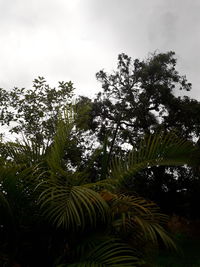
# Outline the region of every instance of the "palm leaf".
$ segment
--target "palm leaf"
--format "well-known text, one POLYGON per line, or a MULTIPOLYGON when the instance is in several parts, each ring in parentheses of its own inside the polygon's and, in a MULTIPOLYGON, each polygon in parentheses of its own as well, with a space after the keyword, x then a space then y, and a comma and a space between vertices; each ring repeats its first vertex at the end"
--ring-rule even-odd
POLYGON ((158 239, 161 239, 166 246, 171 248, 176 249, 176 246, 172 239, 163 226, 167 223, 168 217, 161 213, 159 209, 155 203, 148 201, 140 197, 135 196, 113 195, 114 196, 110 201, 111 210, 113 218, 113 226, 119 234, 124 234, 129 236, 129 238, 132 238, 136 241, 144 240, 144 238, 156 244, 158 243, 158 239))
POLYGON ((30 165, 28 166, 35 164, 35 163, 40 161, 43 156, 46 152, 46 147, 47 146, 38 144, 24 137, 22 141, 17 140, 16 142, 12 142, 0 143, 0 157, 5 161, 9 161, 15 164, 22 164, 25 166, 30 165))
POLYGON ((139 253, 137 252, 119 239, 115 238, 111 238, 108 240, 106 240, 102 242, 98 245, 82 258, 80 262, 75 263, 71 264, 63 265, 60 266, 81 267, 83 266, 88 267, 93 267, 93 266, 97 267, 112 266, 112 267, 117 266, 131 267, 140 265, 145 262, 140 258, 138 256, 139 253))
POLYGON ((67 146, 70 142, 71 133, 74 126, 75 126, 73 116, 74 116, 73 111, 71 108, 70 110, 66 110, 64 114, 64 118, 60 117, 58 120, 56 134, 54 138, 53 144, 51 147, 50 151, 47 156, 47 162, 49 167, 53 173, 58 173, 58 172, 62 174, 64 173, 63 157, 67 146))
POLYGON ((57 227, 62 227, 73 230, 83 230, 88 223, 91 226, 95 226, 98 219, 104 221, 106 220, 108 211, 108 206, 98 193, 91 189, 79 184, 83 181, 84 174, 78 173, 72 170, 68 170, 63 161, 63 157, 65 153, 65 150, 70 142, 72 131, 75 126, 74 121, 74 114, 72 109, 68 109, 64 115, 64 118, 60 118, 58 122, 56 135, 55 136, 54 141, 48 154, 47 155, 47 161, 49 169, 47 177, 44 177, 42 182, 36 188, 41 192, 39 198, 39 203, 43 211, 44 215, 48 217, 57 227))
POLYGON ((197 150, 193 143, 179 137, 174 133, 168 133, 166 134, 160 133, 153 135, 151 135, 143 139, 138 147, 129 152, 124 160, 118 157, 114 157, 111 163, 110 169, 110 177, 114 179, 120 180, 124 180, 128 176, 132 176, 143 169, 149 167, 161 165, 170 166, 175 166, 194 163, 194 159, 193 155, 197 150))
POLYGON ((65 186, 56 184, 52 182, 43 182, 40 189, 42 192, 39 197, 39 202, 44 214, 58 227, 63 227, 67 229, 78 230, 82 230, 86 227, 86 223, 92 226, 95 226, 98 220, 105 222, 108 215, 108 205, 98 193, 94 191, 83 186, 71 186, 67 185, 65 186))

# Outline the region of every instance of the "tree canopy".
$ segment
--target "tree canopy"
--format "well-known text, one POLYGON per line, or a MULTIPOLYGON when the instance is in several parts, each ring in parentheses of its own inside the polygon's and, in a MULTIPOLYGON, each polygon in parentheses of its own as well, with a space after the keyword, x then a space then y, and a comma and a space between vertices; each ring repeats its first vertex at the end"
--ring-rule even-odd
MULTIPOLYGON (((178 96, 178 91, 187 92, 191 91, 191 83, 188 82, 185 75, 180 75, 176 68, 176 60, 174 51, 167 53, 156 53, 152 54, 145 60, 133 59, 125 54, 119 54, 118 59, 117 70, 110 74, 101 69, 96 75, 98 80, 102 85, 102 90, 94 100, 93 111, 93 119, 94 131, 98 133, 98 139, 102 142, 107 134, 108 138, 108 146, 111 154, 115 151, 122 153, 133 146, 137 145, 140 138, 146 134, 152 133, 161 129, 166 132, 174 130, 186 138, 198 142, 200 131, 200 104, 197 100, 192 99, 188 96, 178 96)), ((188 206, 188 191, 191 199, 192 191, 199 187, 199 174, 193 170, 183 167, 171 170, 170 168, 161 167, 147 170, 145 172, 138 174, 137 178, 130 179, 129 188, 132 184, 132 189, 149 198, 153 199, 160 204, 163 208, 167 206, 167 212, 185 212, 183 206, 188 207, 187 214, 195 213, 190 205, 188 206), (166 204, 166 200, 170 198, 177 204, 170 205, 166 204), (182 201, 177 200, 182 198, 182 201), (182 202, 182 207, 179 203, 182 202)), ((196 211, 197 193, 192 205, 196 211)))
POLYGON ((1 88, 0 91, 0 107, 1 105, 0 119, 1 125, 6 125, 10 126, 10 131, 17 134, 22 133, 30 139, 36 141, 37 144, 52 140, 55 133, 56 124, 57 118, 64 110, 66 105, 72 102, 73 91, 74 89, 72 82, 59 82, 58 88, 51 88, 44 78, 45 77, 39 77, 36 79, 34 79, 32 88, 28 89, 15 87, 12 90, 8 91, 1 88))
POLYGON ((94 108, 95 118, 101 117, 101 127, 99 131, 99 136, 104 135, 104 131, 114 131, 118 126, 117 143, 120 144, 126 142, 132 145, 136 142, 139 137, 145 133, 150 133, 161 126, 166 129, 177 128, 182 134, 190 136, 195 134, 199 135, 199 122, 197 116, 191 116, 195 113, 191 111, 191 107, 195 108, 195 112, 199 112, 199 102, 187 97, 176 97, 175 94, 180 90, 191 91, 191 83, 188 83, 186 77, 180 75, 176 69, 176 61, 174 52, 167 53, 151 54, 147 59, 142 61, 138 59, 133 60, 125 54, 119 54, 118 61, 117 70, 109 74, 102 70, 96 74, 97 79, 101 82, 103 90, 96 98, 94 104, 94 108), (194 119, 190 124, 188 117, 188 115, 194 119))

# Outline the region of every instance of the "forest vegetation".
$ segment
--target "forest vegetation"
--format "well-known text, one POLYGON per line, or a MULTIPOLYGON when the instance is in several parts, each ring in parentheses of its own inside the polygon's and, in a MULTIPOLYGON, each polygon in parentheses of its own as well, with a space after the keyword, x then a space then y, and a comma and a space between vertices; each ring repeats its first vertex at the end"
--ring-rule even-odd
POLYGON ((51 87, 42 76, 34 79, 32 88, 28 89, 15 87, 11 91, 0 88, 0 121, 2 126, 7 126, 11 134, 15 134, 15 140, 9 141, 2 134, 0 143, 0 266, 11 267, 18 266, 22 267, 45 266, 59 267, 72 266, 98 267, 109 266, 155 266, 153 255, 161 248, 180 253, 169 227, 169 221, 173 214, 191 221, 200 219, 199 205, 200 195, 199 163, 200 159, 199 140, 200 126, 200 102, 187 96, 179 96, 179 90, 188 94, 192 86, 187 80, 185 75, 180 75, 176 68, 175 52, 154 53, 144 60, 134 59, 122 53, 118 57, 117 69, 110 74, 102 70, 96 74, 96 78, 102 85, 102 89, 94 99, 78 95, 74 101, 74 86, 72 82, 59 82, 57 89, 51 87))

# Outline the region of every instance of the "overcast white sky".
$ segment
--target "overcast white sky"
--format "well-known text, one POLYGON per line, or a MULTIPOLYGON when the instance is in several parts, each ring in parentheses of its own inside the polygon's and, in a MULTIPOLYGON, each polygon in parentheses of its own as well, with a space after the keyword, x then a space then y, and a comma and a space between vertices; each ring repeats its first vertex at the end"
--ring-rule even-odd
POLYGON ((200 29, 200 0, 72 0, 0 0, 0 87, 10 89, 15 86, 22 87, 28 87, 32 85, 32 80, 39 75, 45 77, 50 84, 55 85, 57 81, 72 81, 80 94, 93 95, 101 88, 95 78, 95 73, 103 68, 108 71, 115 69, 118 54, 124 52, 133 57, 142 59, 146 57, 148 53, 157 50, 161 52, 172 50, 176 52, 178 60, 178 68, 182 74, 186 74, 189 81, 193 83, 192 97, 200 99, 200 91, 199 87, 200 81, 200 29))

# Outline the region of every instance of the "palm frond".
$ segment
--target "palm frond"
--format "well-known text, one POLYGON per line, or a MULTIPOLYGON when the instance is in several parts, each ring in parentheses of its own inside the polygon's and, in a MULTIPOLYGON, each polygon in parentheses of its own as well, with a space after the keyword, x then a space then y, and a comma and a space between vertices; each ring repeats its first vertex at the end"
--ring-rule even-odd
POLYGON ((66 265, 62 265, 65 266, 76 267, 74 266, 81 267, 83 266, 88 267, 94 267, 92 266, 99 267, 110 266, 115 267, 120 266, 129 267, 138 266, 145 262, 139 257, 138 256, 139 252, 135 251, 135 250, 124 243, 119 239, 117 238, 111 238, 108 240, 106 240, 102 242, 98 245, 82 258, 80 262, 75 263, 66 265))
POLYGON ((74 114, 72 109, 69 110, 66 110, 65 114, 64 112, 64 118, 60 117, 58 120, 56 134, 53 143, 47 156, 47 161, 50 168, 52 172, 56 173, 58 172, 62 174, 64 173, 63 167, 63 162, 62 162, 66 147, 70 141, 71 133, 72 130, 75 124, 74 125, 74 120, 73 118, 74 114))
POLYGON ((167 222, 168 216, 162 214, 156 204, 152 202, 146 200, 140 197, 135 196, 131 196, 117 195, 111 194, 109 200, 113 221, 112 225, 116 231, 120 234, 128 236, 136 241, 144 240, 149 240, 157 245, 159 239, 161 239, 166 246, 176 250, 176 245, 170 236, 165 229, 164 226, 167 222))
POLYGON ((122 159, 118 157, 114 157, 111 163, 110 170, 110 177, 115 179, 122 180, 126 178, 126 176, 132 176, 144 168, 149 167, 161 165, 170 166, 175 166, 187 164, 192 164, 194 160, 193 155, 197 150, 193 143, 177 136, 174 132, 165 134, 163 133, 158 133, 154 135, 150 135, 143 139, 138 147, 129 152, 125 159, 122 159))
MULTIPOLYGON (((134 219, 135 224, 137 224, 138 227, 139 225, 138 231, 141 233, 143 233, 143 240, 145 237, 145 239, 150 241, 154 243, 154 244, 158 244, 158 240, 161 240, 166 247, 167 248, 169 248, 173 250, 178 250, 178 249, 174 241, 170 235, 165 229, 164 227, 157 222, 153 220, 145 218, 139 217, 140 216, 135 216, 134 219)), ((134 227, 136 229, 135 225, 134 227)))
POLYGON ((108 217, 108 205, 98 193, 94 191, 83 186, 71 186, 67 185, 65 186, 56 184, 50 181, 49 183, 45 182, 41 183, 42 192, 39 197, 39 202, 44 214, 58 227, 63 227, 67 229, 78 230, 84 230, 86 223, 91 226, 95 226, 98 220, 105 222, 108 217))
POLYGON ((9 162, 15 164, 26 166, 29 166, 39 162, 45 153, 45 148, 41 145, 37 144, 31 140, 25 139, 24 137, 23 141, 9 142, 2 144, 1 142, 0 147, 0 155, 1 159, 8 163, 9 162))

